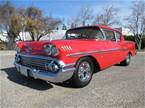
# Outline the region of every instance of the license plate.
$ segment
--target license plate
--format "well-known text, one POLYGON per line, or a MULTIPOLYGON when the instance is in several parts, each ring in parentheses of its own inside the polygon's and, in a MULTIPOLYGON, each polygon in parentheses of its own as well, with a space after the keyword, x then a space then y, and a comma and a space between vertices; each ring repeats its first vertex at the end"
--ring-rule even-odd
POLYGON ((27 77, 28 75, 27 68, 23 67, 20 68, 20 73, 27 77))

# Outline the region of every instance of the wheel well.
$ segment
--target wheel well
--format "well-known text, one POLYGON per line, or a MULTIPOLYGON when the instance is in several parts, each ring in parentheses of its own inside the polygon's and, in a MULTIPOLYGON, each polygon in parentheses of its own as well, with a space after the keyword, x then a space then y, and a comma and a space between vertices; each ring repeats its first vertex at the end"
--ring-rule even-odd
POLYGON ((91 59, 94 65, 95 70, 94 73, 99 72, 101 69, 99 64, 95 57, 91 56, 84 56, 79 59, 80 60, 82 58, 87 57, 91 59))

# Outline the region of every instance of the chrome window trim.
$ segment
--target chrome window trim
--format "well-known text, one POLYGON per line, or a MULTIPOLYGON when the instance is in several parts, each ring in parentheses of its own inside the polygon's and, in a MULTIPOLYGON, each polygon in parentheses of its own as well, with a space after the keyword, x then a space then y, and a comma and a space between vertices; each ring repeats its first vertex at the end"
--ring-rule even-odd
POLYGON ((103 29, 102 30, 105 36, 105 40, 107 40, 106 33, 105 35, 105 30, 108 31, 109 31, 113 32, 115 40, 116 42, 116 38, 115 33, 113 30, 103 29))
POLYGON ((121 40, 121 34, 118 32, 114 31, 116 42, 120 42, 121 40), (117 41, 117 35, 116 37, 117 33, 120 34, 120 41, 117 41))
POLYGON ((106 40, 106 36, 102 28, 100 28, 101 33, 102 32, 104 39, 105 40, 106 40))

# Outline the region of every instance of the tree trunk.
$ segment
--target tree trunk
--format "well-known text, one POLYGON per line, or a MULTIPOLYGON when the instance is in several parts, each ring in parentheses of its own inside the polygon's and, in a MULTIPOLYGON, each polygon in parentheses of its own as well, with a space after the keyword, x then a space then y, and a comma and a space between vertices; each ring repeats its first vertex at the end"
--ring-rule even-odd
POLYGON ((42 35, 38 36, 37 37, 37 41, 38 41, 44 36, 42 35))
POLYGON ((138 45, 138 49, 140 52, 142 45, 142 40, 140 38, 138 45))
POLYGON ((9 50, 13 50, 15 46, 15 40, 13 36, 10 36, 7 44, 7 49, 9 50))
POLYGON ((33 32, 29 32, 31 36, 32 41, 35 41, 34 33, 33 32))
POLYGON ((136 36, 135 37, 135 41, 137 45, 138 50, 140 51, 142 46, 142 39, 138 37, 140 36, 138 35, 136 36))

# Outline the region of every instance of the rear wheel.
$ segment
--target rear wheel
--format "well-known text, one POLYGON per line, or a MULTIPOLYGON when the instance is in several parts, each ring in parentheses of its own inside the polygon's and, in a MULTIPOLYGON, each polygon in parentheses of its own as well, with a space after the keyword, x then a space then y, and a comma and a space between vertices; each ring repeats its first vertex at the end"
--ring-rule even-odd
POLYGON ((89 84, 90 80, 91 81, 94 70, 94 65, 91 59, 87 57, 85 57, 81 59, 77 62, 76 67, 76 69, 70 81, 70 83, 73 85, 71 86, 78 87, 83 87, 89 84))
POLYGON ((124 61, 123 60, 120 64, 123 66, 128 66, 130 64, 131 60, 131 54, 128 54, 124 61))

